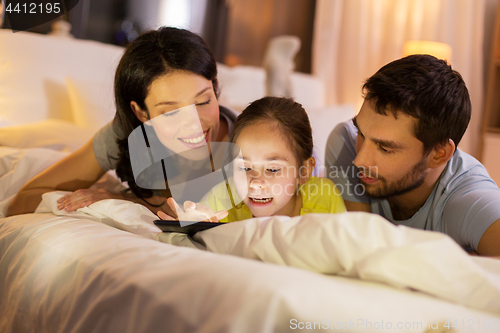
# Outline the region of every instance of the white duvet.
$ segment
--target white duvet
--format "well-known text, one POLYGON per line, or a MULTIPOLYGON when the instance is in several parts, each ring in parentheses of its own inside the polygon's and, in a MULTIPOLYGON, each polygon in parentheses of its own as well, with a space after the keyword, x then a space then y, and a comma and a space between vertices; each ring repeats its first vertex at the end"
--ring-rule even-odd
MULTIPOLYGON (((440 329, 447 323, 458 332, 493 332, 500 324, 500 261, 469 256, 446 235, 396 226, 376 215, 360 213, 330 215, 312 214, 294 218, 283 217, 261 218, 232 223, 201 232, 191 238, 179 233, 163 233, 152 223, 157 217, 143 206, 120 200, 105 200, 71 213, 57 210, 56 201, 64 192, 45 193, 37 214, 0 218, 0 332, 153 332, 164 326, 168 332, 190 332, 196 330, 208 332, 286 332, 316 323, 331 331, 379 332, 386 331, 405 332, 425 332, 439 321, 440 329)), ((67 154, 47 149, 22 149, 0 148, 0 213, 5 213, 6 206, 16 191, 31 177, 67 154)))
POLYGON ((64 192, 45 193, 42 202, 37 211, 90 219, 137 234, 171 244, 195 247, 222 254, 229 254, 276 264, 296 267, 319 273, 348 276, 363 280, 380 282, 399 288, 418 290, 445 300, 465 305, 473 308, 500 313, 500 260, 471 257, 448 236, 441 233, 425 231, 392 224, 378 215, 365 213, 321 214, 310 214, 293 218, 285 217, 257 218, 216 227, 196 234, 193 239, 183 234, 173 233, 162 233, 152 222, 158 218, 144 206, 121 200, 104 200, 72 213, 58 210, 56 201, 64 192))

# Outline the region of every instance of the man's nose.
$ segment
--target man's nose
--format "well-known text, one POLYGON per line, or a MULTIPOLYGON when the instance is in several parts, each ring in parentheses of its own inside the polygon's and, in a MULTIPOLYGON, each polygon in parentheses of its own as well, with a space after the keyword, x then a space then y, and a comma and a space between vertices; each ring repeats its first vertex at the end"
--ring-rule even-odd
POLYGON ((363 142, 357 150, 357 153, 355 159, 354 158, 353 163, 356 167, 361 168, 369 168, 373 166, 374 166, 374 158, 373 154, 374 150, 374 147, 370 147, 366 142, 363 142))

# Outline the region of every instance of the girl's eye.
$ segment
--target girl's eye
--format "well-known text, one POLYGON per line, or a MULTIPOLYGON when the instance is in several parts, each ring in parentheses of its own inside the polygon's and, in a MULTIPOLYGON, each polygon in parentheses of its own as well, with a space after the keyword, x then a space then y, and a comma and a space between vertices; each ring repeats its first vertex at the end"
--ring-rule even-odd
POLYGON ((197 102, 196 106, 201 106, 208 105, 211 101, 211 99, 207 100, 206 102, 198 103, 197 102))

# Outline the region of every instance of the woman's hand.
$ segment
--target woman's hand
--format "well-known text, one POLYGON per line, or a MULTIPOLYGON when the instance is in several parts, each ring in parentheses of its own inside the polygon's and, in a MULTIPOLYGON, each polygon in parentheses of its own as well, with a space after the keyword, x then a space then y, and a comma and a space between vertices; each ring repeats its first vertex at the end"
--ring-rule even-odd
POLYGON ((208 207, 204 205, 190 201, 185 201, 182 209, 173 198, 168 198, 167 203, 170 207, 177 215, 177 217, 175 217, 168 215, 162 211, 158 211, 157 215, 163 220, 178 220, 182 221, 209 222, 217 222, 224 218, 229 214, 227 210, 220 211, 215 213, 208 207))
POLYGON ((63 210, 67 212, 71 212, 76 210, 90 205, 98 201, 106 199, 121 199, 124 197, 120 194, 112 193, 102 188, 97 189, 80 189, 57 200, 58 204, 58 209, 63 210))

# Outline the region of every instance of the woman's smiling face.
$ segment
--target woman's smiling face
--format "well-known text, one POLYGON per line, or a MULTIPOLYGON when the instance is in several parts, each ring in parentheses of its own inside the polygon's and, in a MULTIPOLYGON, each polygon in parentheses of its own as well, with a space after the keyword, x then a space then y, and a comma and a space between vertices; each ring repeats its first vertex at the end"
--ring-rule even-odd
POLYGON ((301 197, 297 192, 299 174, 297 161, 288 144, 279 131, 278 126, 272 122, 258 122, 243 129, 235 142, 241 148, 241 155, 235 160, 234 171, 235 185, 238 193, 253 215, 257 217, 263 216, 280 215, 295 216, 300 212, 301 204, 301 197))
POLYGON ((219 130, 219 108, 212 82, 202 76, 185 71, 174 71, 156 79, 150 84, 145 102, 148 113, 140 109, 136 102, 131 102, 131 106, 139 119, 147 125, 153 126, 158 137, 162 144, 176 154, 180 154, 189 159, 196 159, 207 156, 203 153, 198 154, 196 149, 205 146, 207 141, 215 141, 219 130))

